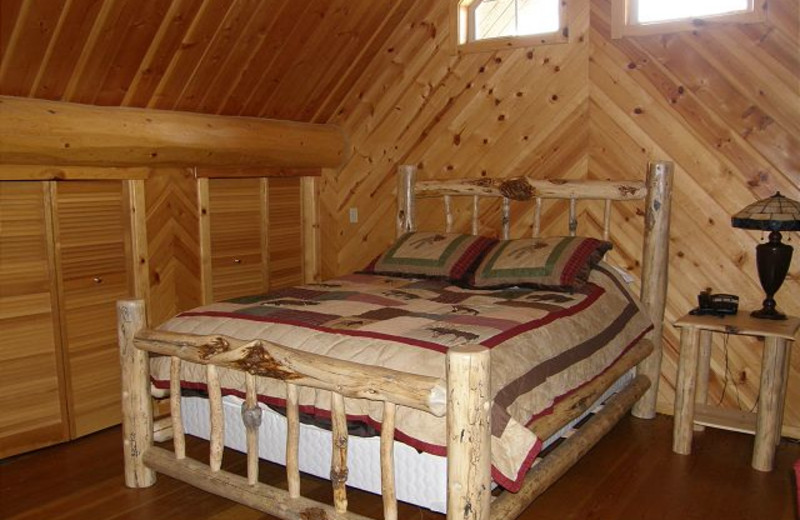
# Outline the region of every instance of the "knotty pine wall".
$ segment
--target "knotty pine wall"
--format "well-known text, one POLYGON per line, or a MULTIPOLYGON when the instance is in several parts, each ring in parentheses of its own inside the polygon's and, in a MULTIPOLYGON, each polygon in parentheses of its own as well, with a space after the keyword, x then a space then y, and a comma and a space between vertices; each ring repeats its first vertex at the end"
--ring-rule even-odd
MULTIPOLYGON (((670 280, 666 319, 669 324, 695 305, 697 291, 707 287, 740 295, 743 308, 759 308, 762 297, 754 263, 754 246, 763 238, 760 233, 730 228, 730 216, 741 208, 778 190, 790 197, 800 199, 800 94, 799 9, 797 0, 771 1, 768 23, 698 28, 695 32, 611 40, 609 0, 573 0, 569 2, 571 43, 456 56, 451 52, 447 1, 416 0, 395 12, 394 28, 382 48, 364 69, 330 121, 341 125, 351 137, 352 159, 338 172, 326 172, 322 184, 323 275, 327 277, 362 267, 390 243, 394 235, 394 172, 397 164, 417 163, 422 178, 532 175, 538 178, 643 178, 647 160, 666 159, 676 163, 670 260, 670 280), (359 207, 359 223, 350 224, 347 211, 359 207)), ((713 351, 710 401, 751 411, 756 403, 762 344, 755 339, 731 337, 726 347, 718 334, 713 351)), ((612 260, 639 274, 642 206, 615 210, 612 260)), ((667 324, 659 409, 671 414, 678 356, 678 332, 667 324)), ((793 356, 783 432, 800 438, 800 356, 793 356)), ((783 311, 800 315, 800 252, 777 299, 783 311)), ((588 234, 603 220, 596 206, 587 203, 578 209, 588 220, 578 230, 588 234)), ((566 233, 560 208, 545 207, 545 222, 549 232, 566 233)), ((428 205, 419 208, 423 228, 435 225, 428 205)), ((497 208, 488 208, 483 231, 497 219, 497 208)), ((514 226, 517 236, 527 231, 524 222, 514 226)), ((511 212, 518 216, 525 210, 515 204, 511 212)), ((797 245, 798 234, 786 234, 797 245)))

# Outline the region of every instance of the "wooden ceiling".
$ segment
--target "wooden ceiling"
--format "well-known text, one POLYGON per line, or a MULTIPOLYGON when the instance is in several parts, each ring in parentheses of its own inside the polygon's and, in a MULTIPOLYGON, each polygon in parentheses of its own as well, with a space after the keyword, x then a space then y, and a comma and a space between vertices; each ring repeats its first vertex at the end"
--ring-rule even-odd
POLYGON ((0 0, 0 94, 112 106, 128 106, 318 122, 329 120, 366 65, 380 49, 392 27, 385 22, 411 2, 384 0, 159 0, 0 0))

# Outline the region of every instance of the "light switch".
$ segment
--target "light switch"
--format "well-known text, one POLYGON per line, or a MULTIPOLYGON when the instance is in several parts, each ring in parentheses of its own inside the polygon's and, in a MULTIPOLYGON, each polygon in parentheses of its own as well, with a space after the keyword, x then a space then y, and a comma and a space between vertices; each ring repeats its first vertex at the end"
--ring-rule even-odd
POLYGON ((349 209, 349 220, 351 224, 357 223, 358 221, 358 209, 355 207, 353 207, 349 209))

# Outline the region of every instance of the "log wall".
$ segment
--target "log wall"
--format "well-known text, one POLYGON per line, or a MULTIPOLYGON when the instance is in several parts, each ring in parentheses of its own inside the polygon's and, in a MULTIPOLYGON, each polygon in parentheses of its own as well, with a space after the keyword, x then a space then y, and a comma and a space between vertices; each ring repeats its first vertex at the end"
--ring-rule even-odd
MULTIPOLYGON (((322 178, 323 277, 361 268, 393 240, 393 194, 396 164, 418 164, 421 179, 530 174, 537 177, 618 179, 643 176, 648 159, 672 160, 676 167, 664 359, 658 409, 672 413, 679 338, 671 323, 695 305, 696 293, 705 288, 739 294, 743 308, 759 307, 762 296, 754 263, 754 246, 763 238, 756 232, 732 229, 729 217, 751 202, 779 191, 792 198, 800 199, 800 97, 799 8, 796 0, 771 1, 769 23, 699 28, 693 32, 611 40, 609 0, 574 0, 569 2, 570 44, 458 55, 451 53, 447 2, 411 1, 383 46, 342 101, 331 121, 345 127, 353 146, 352 157, 342 170, 322 178), (349 223, 349 208, 360 208, 358 224, 349 223)), ((716 336, 713 351, 710 402, 751 411, 756 404, 762 343, 755 339, 716 336)), ((611 259, 639 275, 641 206, 615 211, 611 235, 617 246, 611 259)), ((784 432, 800 438, 800 360, 796 355, 791 368, 784 432)), ((785 285, 777 295, 779 308, 800 315, 800 260, 795 258, 785 285)), ((593 233, 602 225, 602 207, 579 203, 578 212, 589 219, 577 232, 593 233)), ((564 208, 544 207, 543 230, 565 234, 564 208)), ((418 210, 421 228, 444 225, 443 215, 423 204, 418 210)), ((499 208, 489 208, 480 228, 483 233, 499 220, 499 208)), ((467 208, 456 208, 456 226, 468 232, 467 208)), ((511 214, 517 216, 530 210, 514 205, 511 214)), ((527 232, 525 225, 517 225, 511 235, 527 232)))

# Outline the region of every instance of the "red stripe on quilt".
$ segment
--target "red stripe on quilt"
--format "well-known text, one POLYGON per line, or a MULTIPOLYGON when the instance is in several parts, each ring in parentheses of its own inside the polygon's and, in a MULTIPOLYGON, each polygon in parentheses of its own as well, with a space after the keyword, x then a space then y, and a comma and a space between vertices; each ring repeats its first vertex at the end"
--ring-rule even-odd
POLYGON ((581 302, 571 307, 565 308, 561 311, 556 311, 549 313, 541 319, 531 321, 505 331, 483 341, 481 345, 491 349, 501 343, 520 334, 545 325, 563 317, 571 316, 589 307, 601 297, 605 292, 603 288, 593 284, 586 285, 592 289, 581 302))
POLYGON ((295 326, 327 333, 349 336, 363 337, 393 341, 423 348, 445 354, 448 350, 448 347, 435 343, 417 339, 397 336, 370 331, 364 331, 348 329, 340 329, 311 325, 306 323, 263 316, 244 315, 233 312, 213 311, 208 311, 196 312, 190 311, 179 314, 178 317, 204 316, 229 318, 231 319, 253 321, 289 325, 295 326))

